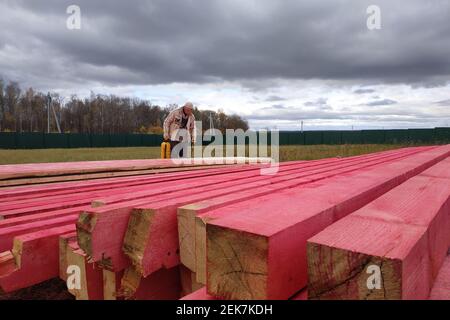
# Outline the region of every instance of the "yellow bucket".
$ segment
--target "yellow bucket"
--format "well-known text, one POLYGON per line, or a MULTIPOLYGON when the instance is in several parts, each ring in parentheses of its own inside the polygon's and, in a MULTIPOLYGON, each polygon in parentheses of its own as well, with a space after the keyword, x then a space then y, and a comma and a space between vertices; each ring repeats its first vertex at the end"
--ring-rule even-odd
POLYGON ((161 143, 161 158, 164 159, 170 159, 171 157, 170 142, 165 141, 161 143))

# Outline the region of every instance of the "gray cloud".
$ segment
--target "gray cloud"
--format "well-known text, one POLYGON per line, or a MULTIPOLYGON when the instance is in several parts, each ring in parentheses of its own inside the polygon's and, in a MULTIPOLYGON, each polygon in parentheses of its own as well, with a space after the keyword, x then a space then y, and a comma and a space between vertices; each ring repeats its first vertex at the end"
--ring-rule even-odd
POLYGON ((272 120, 294 121, 307 120, 344 120, 367 121, 403 122, 429 123, 437 120, 442 117, 439 115, 425 113, 419 110, 411 111, 407 111, 399 109, 394 109, 390 112, 382 111, 353 111, 341 112, 325 110, 306 110, 293 107, 290 107, 283 110, 266 110, 250 116, 246 118, 251 121, 260 120, 272 120))
POLYGON ((369 102, 365 105, 370 106, 381 106, 397 104, 397 101, 389 99, 383 99, 381 100, 377 100, 369 102))
POLYGON ((450 99, 446 99, 448 100, 444 100, 435 102, 436 105, 443 106, 450 106, 450 99))
POLYGON ((275 104, 274 106, 273 104, 271 108, 274 109, 285 109, 285 106, 280 104, 275 104))
POLYGON ((352 92, 356 94, 362 94, 373 93, 376 91, 372 89, 358 89, 352 92))
POLYGON ((265 101, 270 102, 285 101, 286 99, 282 97, 274 95, 272 95, 268 97, 265 100, 265 101))
POLYGON ((304 103, 304 106, 309 107, 316 107, 319 109, 325 110, 329 110, 332 109, 327 103, 328 99, 326 98, 319 98, 315 101, 309 101, 304 103))
POLYGON ((206 83, 225 81, 237 81, 244 85, 258 83, 263 87, 269 79, 323 79, 407 83, 417 87, 431 87, 447 83, 450 72, 450 2, 425 3, 421 0, 377 1, 382 10, 382 30, 369 32, 366 27, 366 8, 372 1, 328 1, 315 2, 290 0, 279 2, 265 0, 241 2, 236 0, 224 1, 215 0, 193 2, 181 0, 134 1, 130 3, 121 0, 99 1, 77 0, 82 10, 82 29, 70 31, 65 28, 66 8, 73 1, 61 0, 7 1, 0 3, 2 18, 0 22, 0 75, 6 78, 44 87, 99 84, 114 86, 118 85, 161 84, 177 82, 206 83))

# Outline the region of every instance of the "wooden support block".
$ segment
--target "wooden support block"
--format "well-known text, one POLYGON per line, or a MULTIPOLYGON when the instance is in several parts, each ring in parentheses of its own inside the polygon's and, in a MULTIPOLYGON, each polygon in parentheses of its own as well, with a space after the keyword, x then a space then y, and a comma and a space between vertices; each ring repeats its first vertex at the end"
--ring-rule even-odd
POLYGON ((339 221, 313 237, 308 242, 308 287, 310 299, 427 299, 438 272, 447 254, 450 241, 450 158, 448 158, 386 193, 371 203, 339 221))
POLYGON ((120 292, 121 282, 124 272, 125 271, 115 272, 105 269, 103 269, 103 295, 104 300, 116 300, 121 299, 119 292, 120 292))
POLYGON ((292 189, 269 196, 265 196, 254 201, 250 200, 219 209, 226 215, 207 224, 207 285, 208 293, 228 299, 287 299, 295 293, 305 287, 307 282, 306 253, 306 241, 313 236, 334 222, 369 203, 388 191, 447 157, 450 153, 450 145, 431 149, 383 166, 378 167, 353 176, 334 178, 321 182, 311 184, 311 188, 296 190, 292 189))
POLYGON ((180 273, 178 267, 167 269, 161 269, 146 278, 142 277, 133 267, 128 267, 125 271, 122 280, 120 294, 127 299, 142 300, 178 300, 180 297, 181 288, 180 273))
POLYGON ((434 282, 429 298, 431 300, 450 300, 450 256, 447 256, 434 282))
MULTIPOLYGON (((173 267, 179 264, 179 246, 176 213, 178 207, 183 206, 187 204, 235 193, 240 193, 246 190, 256 189, 265 186, 270 185, 278 181, 285 181, 284 175, 290 179, 303 177, 308 175, 303 168, 297 171, 291 170, 287 172, 282 171, 275 177, 252 180, 252 179, 233 181, 226 183, 221 183, 219 188, 199 188, 191 191, 192 195, 188 195, 184 197, 152 203, 148 205, 136 206, 133 210, 129 221, 126 235, 123 244, 123 249, 137 270, 144 276, 148 275, 162 267, 169 268, 173 267)), ((378 159, 361 160, 356 164, 351 163, 342 165, 343 169, 347 166, 348 171, 352 171, 362 167, 374 165, 390 157, 382 159, 378 159)), ((326 172, 328 169, 324 169, 309 172, 312 176, 312 172, 326 172)), ((312 180, 298 181, 296 183, 300 184, 313 181, 314 177, 312 180)))
POLYGON ((14 256, 11 251, 6 251, 1 253, 0 254, 0 277, 4 276, 2 275, 7 275, 17 270, 17 265, 16 267, 14 256))
POLYGON ((102 269, 98 267, 95 263, 88 263, 86 257, 84 253, 81 249, 77 249, 78 245, 74 248, 68 246, 67 255, 67 266, 77 266, 79 271, 80 281, 80 288, 74 287, 68 291, 75 296, 77 300, 103 300, 103 274, 102 269))
POLYGON ((68 251, 69 242, 73 242, 76 241, 76 232, 72 232, 70 233, 64 234, 59 236, 59 276, 62 280, 66 281, 67 279, 67 249, 68 251))
POLYGON ((17 270, 10 273, 0 276, 0 286, 5 292, 9 292, 36 284, 59 276, 59 235, 69 233, 75 231, 75 224, 52 228, 18 236, 14 239, 14 244, 12 252, 14 256, 17 270))
POLYGON ((188 268, 181 264, 179 266, 180 273, 181 287, 181 296, 184 296, 190 294, 195 291, 203 287, 203 285, 197 282, 195 272, 193 272, 188 268))

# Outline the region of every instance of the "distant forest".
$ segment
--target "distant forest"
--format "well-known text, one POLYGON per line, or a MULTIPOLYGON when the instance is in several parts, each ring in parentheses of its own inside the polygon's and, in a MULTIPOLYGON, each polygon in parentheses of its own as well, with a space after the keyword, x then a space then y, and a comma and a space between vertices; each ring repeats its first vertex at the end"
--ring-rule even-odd
MULTIPOLYGON (((59 119, 61 131, 65 133, 95 133, 106 134, 129 133, 162 133, 162 126, 165 118, 171 110, 175 109, 179 105, 173 104, 164 107, 153 105, 150 101, 129 97, 120 97, 113 95, 100 95, 92 92, 89 98, 79 98, 75 95, 65 99, 55 93, 51 93, 50 124, 50 132, 58 132, 55 120, 55 116, 59 119)), ((38 92, 30 88, 23 90, 17 82, 6 82, 0 79, 0 132, 47 132, 47 93, 38 92)), ((237 115, 227 115, 222 111, 199 110, 196 106, 194 112, 196 119, 202 121, 203 130, 209 129, 211 116, 215 128, 224 132, 225 129, 248 129, 248 122, 237 115)))

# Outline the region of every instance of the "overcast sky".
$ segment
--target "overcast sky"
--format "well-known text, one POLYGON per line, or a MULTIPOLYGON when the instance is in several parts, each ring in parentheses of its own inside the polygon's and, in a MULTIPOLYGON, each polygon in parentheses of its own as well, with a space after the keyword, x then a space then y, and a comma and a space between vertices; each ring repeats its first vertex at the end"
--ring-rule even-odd
POLYGON ((201 109, 222 109, 229 113, 236 113, 246 118, 253 129, 273 128, 298 130, 303 119, 305 129, 396 128, 450 126, 450 1, 446 0, 370 0, 296 1, 256 0, 153 0, 143 1, 45 0, 0 0, 0 77, 44 91, 52 90, 68 97, 72 93, 86 97, 90 92, 140 97, 162 106, 191 100, 201 109), (69 30, 66 25, 68 5, 77 4, 81 10, 81 29, 69 30), (381 10, 381 30, 367 29, 368 5, 377 5, 381 10))

